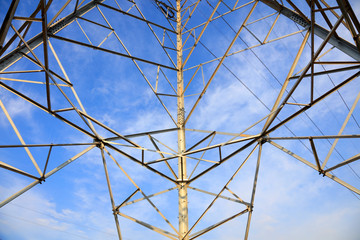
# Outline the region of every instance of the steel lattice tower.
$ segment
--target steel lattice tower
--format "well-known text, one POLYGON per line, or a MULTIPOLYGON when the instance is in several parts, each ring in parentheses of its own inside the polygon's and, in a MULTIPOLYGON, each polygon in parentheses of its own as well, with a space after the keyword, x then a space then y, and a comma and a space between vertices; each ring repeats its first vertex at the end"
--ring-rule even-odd
MULTIPOLYGON (((251 239, 250 224, 252 217, 260 166, 263 158, 272 158, 263 148, 270 148, 284 153, 317 171, 319 175, 342 185, 358 197, 360 190, 347 175, 356 174, 359 158, 360 128, 358 121, 360 50, 360 24, 348 0, 327 1, 323 0, 292 1, 272 0, 230 1, 188 0, 73 0, 63 1, 41 0, 31 3, 31 10, 24 11, 25 0, 12 0, 3 19, 0 35, 0 85, 3 93, 0 97, 1 113, 13 138, 5 136, 0 145, 3 156, 0 167, 12 173, 34 181, 11 196, 2 197, 0 207, 4 207, 13 200, 49 178, 77 159, 95 154, 102 164, 119 239, 123 239, 119 216, 156 232, 166 238, 188 240, 202 236, 234 219, 245 218, 239 239, 251 239), (13 118, 6 107, 9 98, 29 102, 39 116, 39 128, 54 129, 52 137, 42 137, 16 125, 26 124, 13 118), (205 97, 215 83, 219 89, 232 90, 229 78, 242 88, 231 99, 228 109, 215 109, 218 105, 205 97), (144 221, 128 214, 126 208, 146 201, 168 228, 158 227, 158 219, 153 222, 144 221), (131 173, 134 164, 143 169, 137 174, 155 174, 158 178, 154 188, 141 185, 131 173), (244 193, 231 189, 248 164, 253 176, 244 193), (143 108, 152 107, 152 117, 144 118, 145 126, 140 129, 124 127, 126 121, 144 113, 143 108), (77 69, 71 67, 78 55, 84 56, 84 66, 98 59, 98 65, 85 76, 76 73, 77 69), (188 200, 192 191, 211 198, 199 212, 191 208, 193 202, 188 200), (178 191, 168 210, 164 211, 152 199, 178 191), (222 214, 212 212, 219 200, 223 204, 236 204, 233 213, 224 218, 222 214), (113 78, 126 89, 126 82, 133 87, 128 89, 129 96, 118 94, 116 103, 109 100, 117 88, 114 83, 113 78), (113 123, 94 110, 100 109, 114 114, 131 109, 113 123), (319 119, 325 106, 335 113, 341 121, 319 119), (231 117, 240 116, 244 122, 223 121, 221 125, 212 125, 210 120, 229 119, 222 110, 231 117), (67 46, 80 46, 78 52, 65 54, 67 46), (109 68, 121 68, 124 74, 113 76, 109 68), (224 166, 230 175, 215 177, 224 166), (148 92, 157 103, 146 104, 148 92), (26 152, 25 159, 15 159, 20 151, 26 152), (104 92, 104 98, 90 98, 99 92, 104 92), (214 221, 210 224, 204 219, 209 213, 214 221), (149 120, 157 115, 161 116, 156 123, 149 120), (267 84, 274 89, 259 91, 267 84), (204 123, 209 124, 209 129, 199 129, 204 123), (207 119, 214 110, 216 119, 207 119), (175 216, 169 212, 178 205, 175 216), (328 104, 327 99, 333 101, 339 104, 328 104), (287 52, 287 56, 280 55, 281 51, 287 52), (235 109, 234 103, 243 106, 235 109), (122 193, 120 183, 125 185, 122 193), (257 61, 257 67, 250 61, 257 61), (200 182, 210 175, 210 179, 200 182), (147 87, 146 91, 138 90, 147 87)), ((217 101, 231 93, 219 94, 217 101)))

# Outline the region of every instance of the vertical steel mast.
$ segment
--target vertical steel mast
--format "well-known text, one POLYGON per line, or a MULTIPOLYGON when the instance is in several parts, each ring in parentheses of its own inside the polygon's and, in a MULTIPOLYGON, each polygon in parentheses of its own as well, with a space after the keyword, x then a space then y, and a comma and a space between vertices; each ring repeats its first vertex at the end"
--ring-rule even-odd
MULTIPOLYGON (((185 118, 184 99, 183 88, 184 90, 183 67, 183 63, 182 54, 183 50, 182 43, 182 35, 181 12, 181 4, 180 0, 176 0, 176 6, 177 38, 177 66, 178 70, 177 75, 177 123, 179 128, 178 133, 178 151, 180 155, 186 150, 185 135, 185 118)), ((179 215, 179 239, 187 240, 188 236, 184 237, 188 230, 188 212, 187 189, 187 182, 186 165, 186 157, 184 156, 179 156, 178 161, 178 181, 179 215)))

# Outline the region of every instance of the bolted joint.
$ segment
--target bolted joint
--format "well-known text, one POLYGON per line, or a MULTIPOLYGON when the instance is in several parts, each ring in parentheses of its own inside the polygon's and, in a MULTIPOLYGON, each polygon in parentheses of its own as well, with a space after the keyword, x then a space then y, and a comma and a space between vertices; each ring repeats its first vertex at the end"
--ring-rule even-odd
POLYGON ((268 136, 263 136, 265 137, 262 137, 259 139, 258 140, 259 143, 262 144, 263 144, 269 141, 268 138, 268 136))
POLYGON ((116 208, 112 210, 113 212, 114 217, 115 215, 119 214, 119 210, 120 209, 116 208))
POLYGON ((45 176, 43 176, 39 178, 39 184, 42 184, 42 182, 45 182, 45 176))
POLYGON ((189 180, 190 179, 183 178, 185 179, 178 178, 176 181, 178 185, 180 185, 182 187, 188 184, 189 180))
POLYGON ((323 170, 321 169, 317 172, 319 172, 319 175, 323 175, 324 178, 326 176, 326 172, 323 170))
POLYGON ((181 108, 179 108, 178 111, 177 115, 178 119, 178 125, 183 126, 185 121, 185 108, 183 107, 181 108))
POLYGON ((96 147, 101 148, 99 149, 104 149, 104 143, 102 139, 95 138, 93 141, 95 144, 96 142, 96 147))
POLYGON ((357 42, 360 41, 360 34, 358 34, 354 36, 353 39, 356 43, 356 44, 360 44, 357 42))

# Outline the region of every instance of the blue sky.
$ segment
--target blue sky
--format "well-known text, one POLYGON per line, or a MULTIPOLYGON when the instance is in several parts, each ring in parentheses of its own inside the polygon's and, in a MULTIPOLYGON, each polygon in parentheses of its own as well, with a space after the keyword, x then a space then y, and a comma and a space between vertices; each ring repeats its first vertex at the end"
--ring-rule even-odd
MULTIPOLYGON (((321 177, 317 172, 266 142, 263 147, 260 169, 249 239, 359 239, 360 197, 327 177, 321 177)), ((116 231, 100 151, 94 148, 37 186, 0 209, 0 239, 117 239, 116 231)), ((128 134, 176 127, 173 122, 131 60, 110 54, 51 38, 50 41, 66 72, 62 71, 52 51, 48 54, 51 69, 64 78, 68 77, 88 114, 121 134, 128 134)), ((239 133, 268 114, 278 94, 305 33, 304 32, 227 57, 187 124, 186 128, 235 133, 239 133)), ((2 88, 0 98, 27 144, 70 143, 92 143, 93 139, 89 137, 2 88)), ((275 131, 270 136, 313 136, 337 134, 349 110, 344 103, 351 107, 359 92, 360 82, 357 78, 336 93, 275 131)), ((99 6, 132 56, 172 66, 171 62, 148 27, 143 23, 99 6)), ((184 76, 187 85, 198 64, 222 56, 235 34, 221 19, 210 24, 186 65, 184 76)), ((109 35, 101 47, 125 54, 126 50, 121 45, 115 35, 108 30, 79 19, 87 38, 75 21, 56 35, 87 43, 98 45, 109 35)), ((148 195, 167 189, 174 188, 173 184, 113 151, 109 151, 137 185, 148 195)), ((217 193, 252 149, 254 145, 193 183, 193 187, 217 193)), ((121 204, 136 188, 106 153, 105 153, 116 204, 121 204)), ((228 187, 246 201, 250 202, 257 150, 228 187)), ((122 208, 123 213, 171 232, 171 228, 145 200, 122 208)), ((193 231, 197 231, 245 209, 243 205, 220 199, 193 231)), ((214 61, 200 68, 185 95, 185 106, 187 115, 205 84, 203 78, 207 81, 218 64, 214 61)), ((245 230, 246 214, 197 239, 241 239, 245 230)), ((0 169, 0 199, 4 199, 32 182, 29 178, 0 169)), ((1 148, 0 160, 35 175, 36 171, 24 149, 5 149, 1 148)), ((119 217, 123 239, 165 239, 164 237, 124 218, 119 217)), ((173 190, 151 199, 177 229, 177 191, 173 190)), ((214 197, 189 189, 189 220, 191 226, 214 197)), ((45 85, 2 80, 6 84, 46 106, 45 85)), ((334 153, 329 162, 330 167, 358 153, 359 139, 340 140, 336 148, 341 154, 334 153)), ((53 147, 48 167, 49 171, 83 150, 88 146, 53 147)), ((337 84, 357 71, 357 70, 316 77, 316 98, 331 88, 333 82, 337 84)), ((275 141, 298 155, 315 164, 309 141, 275 141)), ((334 171, 335 175, 356 187, 360 188, 360 162, 353 162, 350 169, 346 166, 334 171)), ((137 3, 147 19, 172 28, 151 0, 137 3)), ((2 109, 0 115, 1 145, 20 143, 2 109)), ((159 93, 174 94, 170 84, 176 86, 176 73, 162 67, 157 88, 159 93)), ((295 24, 281 15, 268 40, 299 31, 295 24)), ((162 151, 169 152, 177 148, 176 131, 153 136, 160 142, 165 143, 169 148, 158 143, 162 151)), ((188 23, 188 29, 205 21, 212 9, 205 0, 188 23)), ((249 31, 243 30, 230 53, 258 44, 249 31)), ((264 38, 276 15, 248 26, 255 35, 264 38)), ((238 30, 252 4, 226 16, 225 20, 238 30)), ((59 90, 51 86, 51 98, 54 109, 71 107, 59 90)), ((155 87, 157 66, 138 61, 139 67, 151 84, 155 87)), ((360 110, 358 105, 343 134, 359 134, 360 110)), ((309 83, 305 80, 292 95, 300 104, 309 101, 309 83)), ((32 154, 42 170, 45 163, 49 148, 31 148, 32 154)), ((44 73, 7 74, 0 77, 43 81, 44 73)), ((331 146, 332 140, 315 140, 320 160, 324 159, 331 146)), ((5 71, 41 69, 24 58, 5 71)), ((274 12, 260 2, 249 21, 253 21, 274 12)), ((174 97, 160 96, 170 114, 176 120, 176 101, 174 97)), ((21 0, 16 15, 26 15, 37 7, 30 1, 21 0)), ((352 59, 334 48, 323 57, 323 61, 352 59)), ((188 148, 209 133, 188 131, 186 140, 188 148)), ((89 129, 73 110, 59 114, 84 128, 89 129)), ((306 46, 295 72, 300 71, 309 61, 310 47, 306 46)), ((84 18, 106 24, 97 9, 84 14, 84 18)), ((288 104, 278 116, 283 119, 300 108, 288 104)), ((142 146, 154 149, 146 136, 131 139, 142 146)), ((41 23, 34 23, 26 40, 41 31, 41 23)), ((0 0, 0 20, 4 18, 9 1, 0 0)), ((120 146, 123 151, 140 158, 141 150, 120 146)), ((81 108, 70 88, 62 87, 76 107, 81 108)), ((241 143, 222 148, 224 157, 240 147, 241 143)), ((217 161, 219 152, 212 150, 203 155, 205 159, 217 161)), ((216 135, 212 144, 228 141, 232 136, 216 135)), ((56 1, 49 10, 49 16, 53 16, 63 3, 56 1)), ((103 138, 114 136, 99 126, 94 127, 103 138)), ((245 133, 257 135, 263 126, 262 122, 245 133)), ((71 13, 76 1, 72 1, 59 18, 71 13)), ((350 42, 350 35, 343 26, 337 32, 350 42)), ((159 158, 158 153, 146 152, 146 159, 153 160, 159 158)), ((188 175, 196 165, 196 160, 188 159, 188 175)), ((171 176, 164 163, 153 166, 171 176)), ((166 46, 171 46, 176 36, 165 37, 166 46)), ((43 61, 42 45, 33 51, 43 61)), ((211 165, 205 162, 200 164, 194 174, 211 165)), ((358 1, 350 1, 357 14, 360 7, 358 1)), ((118 1, 125 10, 132 5, 127 1, 118 1)), ((185 48, 191 47, 194 41, 190 36, 185 48)), ((155 33, 162 37, 162 30, 153 26, 155 33)), ((106 4, 116 7, 115 1, 105 0, 106 4)), ((177 165, 175 160, 170 163, 177 173, 177 165)), ((228 11, 223 3, 218 12, 228 11)), ((169 54, 175 62, 175 53, 169 49, 169 54)), ((201 27, 195 30, 195 36, 200 35, 201 27)), ((128 13, 139 14, 133 7, 128 13)), ((21 22, 14 20, 14 26, 19 27, 21 22)), ((318 47, 321 42, 319 38, 314 38, 318 47)), ((206 141, 198 147, 205 147, 210 141, 206 141)), ((133 199, 143 197, 138 192, 133 199)), ((208 1, 214 7, 217 1, 208 1)), ((227 1, 230 6, 237 1, 227 1)), ((185 57, 190 50, 184 50, 185 57)), ((326 46, 324 52, 332 47, 326 46)))

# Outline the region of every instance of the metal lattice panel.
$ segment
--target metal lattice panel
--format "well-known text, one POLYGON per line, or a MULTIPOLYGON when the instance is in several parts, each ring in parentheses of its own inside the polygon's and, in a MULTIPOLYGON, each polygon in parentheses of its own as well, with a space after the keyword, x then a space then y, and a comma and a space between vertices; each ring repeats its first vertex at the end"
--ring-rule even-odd
POLYGON ((245 1, 231 0, 169 0, 165 1, 105 0, 32 1, 15 0, 2 4, 0 42, 0 127, 3 137, 0 143, 1 189, 1 220, 11 218, 0 231, 0 237, 33 238, 31 229, 23 230, 11 221, 30 221, 19 216, 19 212, 36 211, 44 216, 35 218, 33 224, 53 229, 51 235, 46 231, 38 234, 39 238, 62 239, 69 233, 73 238, 108 239, 262 239, 267 238, 288 239, 319 238, 336 239, 341 232, 343 238, 356 239, 358 229, 348 223, 359 217, 359 167, 360 122, 359 109, 360 25, 357 17, 359 5, 356 1, 341 0, 331 1, 318 0, 301 2, 260 0, 245 1), (330 203, 338 206, 332 211, 323 206, 330 203), (34 209, 43 199, 43 211, 34 209), (339 210, 350 216, 345 222, 339 210), (310 218, 315 219, 313 224, 304 223, 310 218), (115 218, 115 224, 109 225, 110 218, 115 218), (345 229, 332 229, 333 224, 345 229))

